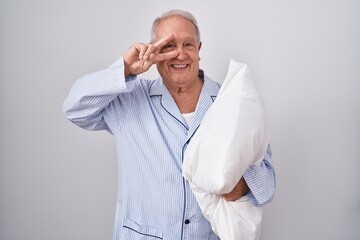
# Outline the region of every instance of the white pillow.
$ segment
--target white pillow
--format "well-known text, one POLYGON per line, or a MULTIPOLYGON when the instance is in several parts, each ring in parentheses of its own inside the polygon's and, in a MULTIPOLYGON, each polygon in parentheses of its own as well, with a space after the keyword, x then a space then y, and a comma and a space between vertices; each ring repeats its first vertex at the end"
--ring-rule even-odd
POLYGON ((262 209, 252 205, 248 198, 244 197, 234 202, 228 202, 219 195, 229 192, 233 189, 250 165, 259 164, 265 156, 269 140, 268 125, 265 110, 249 71, 247 65, 231 60, 228 73, 215 101, 208 110, 199 127, 189 143, 184 155, 183 168, 183 175, 189 182, 193 192, 205 217, 209 220, 215 233, 222 239, 226 240, 233 239, 258 239, 260 232, 260 227, 262 216, 262 209))

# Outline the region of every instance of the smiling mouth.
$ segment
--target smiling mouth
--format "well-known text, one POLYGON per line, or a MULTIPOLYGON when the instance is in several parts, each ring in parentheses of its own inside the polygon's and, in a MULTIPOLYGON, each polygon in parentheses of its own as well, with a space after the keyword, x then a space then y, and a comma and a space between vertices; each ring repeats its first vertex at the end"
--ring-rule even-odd
POLYGON ((172 64, 171 66, 176 69, 183 69, 187 67, 189 65, 187 64, 172 64))

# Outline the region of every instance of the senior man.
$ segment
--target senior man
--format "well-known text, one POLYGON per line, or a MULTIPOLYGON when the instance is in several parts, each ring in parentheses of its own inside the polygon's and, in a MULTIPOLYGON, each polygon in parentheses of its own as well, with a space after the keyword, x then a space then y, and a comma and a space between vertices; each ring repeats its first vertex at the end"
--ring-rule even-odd
MULTIPOLYGON (((114 233, 114 240, 128 239, 218 239, 207 220, 203 216, 189 185, 182 175, 182 164, 184 152, 207 110, 215 100, 220 87, 218 83, 209 79, 199 67, 201 45, 199 28, 195 18, 188 11, 174 10, 165 13, 153 22, 150 44, 138 43, 129 48, 122 57, 106 69, 89 74, 76 81, 63 105, 64 112, 68 119, 77 125, 87 130, 106 130, 114 135, 116 141, 119 171, 118 194, 114 233), (155 63, 160 77, 155 80, 140 79, 136 76, 146 71, 155 63)), ((251 166, 233 190, 223 196, 227 200, 235 200, 246 194, 250 197, 253 204, 257 206, 263 205, 272 200, 275 188, 275 173, 271 163, 271 151, 269 147, 268 152, 260 165, 251 166)))

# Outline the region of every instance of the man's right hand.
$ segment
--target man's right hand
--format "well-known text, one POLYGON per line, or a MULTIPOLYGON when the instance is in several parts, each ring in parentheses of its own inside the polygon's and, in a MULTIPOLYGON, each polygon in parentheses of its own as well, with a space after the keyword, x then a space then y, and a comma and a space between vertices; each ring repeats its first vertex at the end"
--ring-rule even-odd
POLYGON ((163 47, 174 39, 174 34, 168 36, 161 39, 153 44, 149 44, 139 43, 132 46, 124 55, 125 73, 125 77, 132 75, 137 75, 147 71, 152 65, 157 63, 161 61, 168 60, 175 57, 179 54, 176 50, 164 53, 162 53, 163 47))

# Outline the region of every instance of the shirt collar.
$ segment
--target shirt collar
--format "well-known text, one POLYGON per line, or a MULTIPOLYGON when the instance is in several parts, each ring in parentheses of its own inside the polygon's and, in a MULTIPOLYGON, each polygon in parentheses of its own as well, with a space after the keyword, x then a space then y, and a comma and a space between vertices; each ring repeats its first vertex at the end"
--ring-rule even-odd
MULTIPOLYGON (((217 95, 220 88, 220 84, 210 79, 208 76, 204 75, 204 73, 200 68, 199 72, 199 76, 204 82, 202 92, 212 98, 213 102, 214 101, 217 95)), ((158 79, 154 81, 150 87, 149 92, 150 96, 156 96, 163 95, 164 91, 168 91, 167 87, 163 84, 163 80, 160 76, 158 79)))
POLYGON ((188 129, 181 114, 176 104, 167 88, 163 83, 162 77, 155 80, 150 87, 149 92, 150 96, 161 96, 160 100, 163 108, 170 114, 180 121, 188 130, 188 134, 186 140, 187 141, 190 139, 200 124, 203 117, 208 109, 212 104, 215 100, 220 88, 220 84, 212 80, 205 75, 201 75, 204 82, 199 98, 196 108, 192 123, 188 129))

